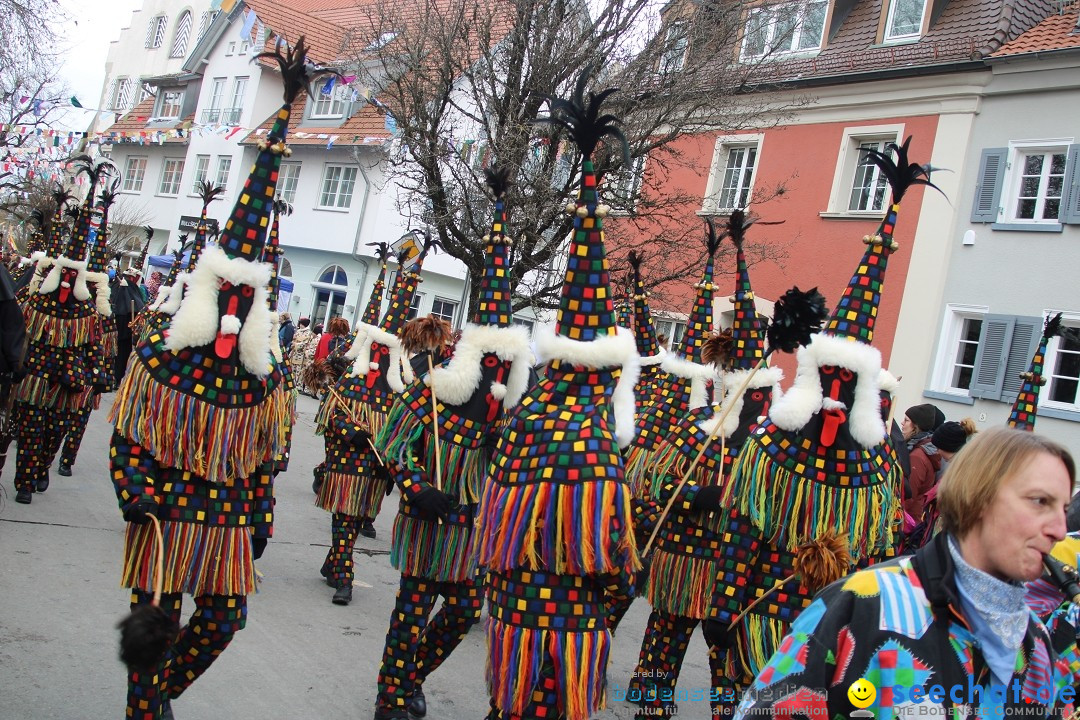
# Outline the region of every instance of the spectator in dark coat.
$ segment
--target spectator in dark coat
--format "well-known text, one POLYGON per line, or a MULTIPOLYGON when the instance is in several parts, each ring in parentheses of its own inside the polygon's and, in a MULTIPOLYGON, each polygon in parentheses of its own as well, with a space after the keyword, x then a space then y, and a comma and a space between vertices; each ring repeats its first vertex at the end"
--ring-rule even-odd
POLYGON ((8 384, 21 379, 24 374, 23 361, 26 343, 26 329, 24 317, 15 296, 15 285, 6 267, 0 264, 0 383, 8 384))
POLYGON ((288 353, 291 349, 292 344, 295 332, 295 327, 292 322, 290 313, 284 312, 280 314, 279 342, 284 352, 288 353))
POLYGON ((930 404, 922 404, 908 409, 901 425, 908 446, 910 461, 910 472, 905 478, 903 503, 905 512, 917 522, 922 516, 927 493, 937 484, 937 471, 941 464, 941 456, 932 443, 932 431, 937 420, 936 407, 930 404))

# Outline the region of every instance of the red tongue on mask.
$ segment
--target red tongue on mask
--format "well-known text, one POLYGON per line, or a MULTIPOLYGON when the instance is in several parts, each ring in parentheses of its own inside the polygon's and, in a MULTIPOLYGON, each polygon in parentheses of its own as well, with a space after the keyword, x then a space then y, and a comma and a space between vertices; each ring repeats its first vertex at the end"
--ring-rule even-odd
MULTIPOLYGON (((215 342, 215 353, 220 359, 227 359, 232 355, 235 349, 237 341, 237 335, 233 333, 225 334, 219 329, 215 342)), ((238 308, 238 299, 235 295, 229 298, 227 313, 229 315, 235 315, 238 308)))
POLYGON ((71 291, 71 287, 65 287, 61 284, 58 297, 61 304, 66 303, 71 291))
MULTIPOLYGON (((845 422, 847 418, 846 413, 843 409, 836 408, 822 410, 823 422, 820 440, 821 446, 830 447, 834 444, 839 426, 845 422)), ((829 397, 833 400, 838 400, 842 383, 837 379, 832 381, 829 397)))

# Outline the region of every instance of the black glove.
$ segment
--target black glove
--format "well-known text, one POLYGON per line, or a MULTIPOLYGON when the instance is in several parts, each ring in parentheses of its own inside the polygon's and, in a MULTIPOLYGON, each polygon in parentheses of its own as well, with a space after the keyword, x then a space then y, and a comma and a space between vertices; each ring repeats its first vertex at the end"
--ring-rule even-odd
POLYGON ((721 509, 721 498, 723 494, 723 488, 716 486, 707 486, 699 488, 692 502, 692 509, 696 512, 709 512, 721 509))
POLYGON ((729 630, 727 625, 719 621, 712 619, 706 619, 703 623, 703 634, 706 642, 709 647, 714 647, 720 651, 726 651, 733 645, 735 632, 734 629, 729 630))
POLYGON ((388 496, 393 493, 394 485, 389 468, 381 462, 377 461, 372 465, 372 474, 376 481, 385 483, 385 495, 388 496))
POLYGON ((433 520, 437 518, 445 520, 453 506, 453 502, 448 495, 434 487, 428 486, 409 502, 419 509, 426 519, 433 520))
POLYGON ((361 429, 355 432, 349 439, 353 446, 358 449, 368 449, 371 447, 369 443, 372 437, 368 431, 361 429))
POLYGON ((149 516, 157 516, 158 503, 152 499, 140 496, 123 511, 123 517, 125 521, 140 525, 150 522, 149 516))
POLYGON ((253 554, 253 559, 257 560, 261 558, 268 544, 268 538, 253 538, 252 542, 253 554))

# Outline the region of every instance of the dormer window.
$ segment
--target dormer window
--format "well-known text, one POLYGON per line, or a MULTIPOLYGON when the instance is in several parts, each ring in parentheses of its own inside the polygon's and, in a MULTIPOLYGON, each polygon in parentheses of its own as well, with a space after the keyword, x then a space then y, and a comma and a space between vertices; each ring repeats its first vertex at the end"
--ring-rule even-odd
POLYGON ((315 119, 325 119, 340 118, 344 117, 346 104, 345 93, 349 89, 345 86, 337 85, 334 77, 319 86, 313 98, 313 103, 310 118, 315 119))
POLYGON ((814 52, 821 47, 828 4, 827 0, 812 0, 805 2, 783 3, 753 8, 749 12, 743 43, 742 60, 752 60, 814 52))
POLYGON ((158 106, 158 110, 154 115, 160 119, 174 119, 180 117, 184 94, 183 90, 173 90, 169 91, 162 91, 158 106))
POLYGON ((916 39, 921 36, 924 16, 926 5, 926 0, 890 0, 884 36, 884 42, 890 42, 916 39))
POLYGON ((659 71, 661 76, 680 71, 684 65, 688 44, 688 26, 686 22, 676 22, 668 27, 665 39, 665 45, 659 61, 659 71))

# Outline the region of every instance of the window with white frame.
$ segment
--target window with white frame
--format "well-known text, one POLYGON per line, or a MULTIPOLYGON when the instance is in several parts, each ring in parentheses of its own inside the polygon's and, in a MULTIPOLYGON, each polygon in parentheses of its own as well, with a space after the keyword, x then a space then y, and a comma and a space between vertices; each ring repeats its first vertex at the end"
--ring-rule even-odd
POLYGON ((926 0, 888 0, 888 14, 886 22, 884 37, 885 42, 914 39, 921 35, 925 9, 927 4, 926 0))
POLYGON ((184 167, 184 159, 180 159, 166 158, 163 165, 161 177, 159 185, 159 194, 176 196, 179 192, 180 182, 184 167))
POLYGON ((983 320, 988 308, 981 306, 950 304, 946 308, 939 347, 937 365, 931 383, 931 389, 942 392, 966 396, 971 387, 979 345, 982 336, 983 320))
POLYGON ((228 181, 231 170, 232 156, 218 156, 217 171, 215 181, 215 186, 227 188, 228 181))
POLYGON ((132 156, 127 159, 125 166, 124 177, 122 189, 129 192, 141 192, 147 165, 147 157, 132 156))
POLYGON ((658 70, 661 75, 665 75, 676 72, 682 69, 684 65, 689 41, 689 27, 686 21, 671 23, 666 32, 664 49, 660 57, 658 70))
POLYGON ((827 0, 803 0, 799 2, 789 2, 756 7, 749 10, 744 35, 741 56, 744 61, 814 52, 821 48, 828 5, 827 0))
POLYGON ((746 208, 750 202, 762 139, 762 135, 746 135, 719 138, 715 146, 711 171, 702 210, 707 213, 721 213, 738 208, 746 208))
POLYGON ((423 293, 416 292, 413 296, 411 305, 407 315, 407 320, 414 320, 418 315, 419 309, 421 305, 424 294, 423 293))
POLYGON ((241 41, 239 49, 238 54, 243 55, 247 54, 250 48, 250 42, 246 41, 241 41))
POLYGON ((845 128, 840 143, 828 205, 823 215, 859 215, 863 214, 879 216, 883 213, 890 197, 887 180, 877 167, 868 160, 867 149, 883 152, 889 143, 896 143, 905 128, 901 123, 893 125, 856 126, 845 128))
POLYGON ((210 97, 209 98, 209 108, 214 110, 221 109, 222 105, 226 81, 225 77, 215 77, 212 81, 210 97))
POLYGON ((118 77, 115 82, 111 104, 111 109, 126 109, 130 98, 129 92, 130 88, 129 79, 125 77, 118 77))
POLYGON ((657 335, 666 338, 665 348, 669 349, 676 348, 682 340, 686 329, 686 321, 656 319, 654 323, 657 335))
POLYGON ((344 116, 346 102, 344 97, 348 87, 337 84, 335 78, 332 77, 320 86, 313 99, 311 118, 340 118, 344 116))
POLYGON ((433 302, 431 314, 441 318, 453 326, 455 322, 455 317, 458 305, 458 303, 454 301, 436 297, 433 302))
POLYGON ((198 34, 198 39, 201 39, 216 17, 219 11, 215 10, 208 10, 201 13, 200 24, 198 34))
POLYGON ((147 48, 157 48, 161 46, 165 38, 167 19, 167 15, 161 14, 151 18, 148 24, 145 46, 147 48))
POLYGON ((886 145, 892 139, 860 139, 858 146, 858 162, 855 168, 847 210, 852 212, 869 211, 879 212, 884 209, 888 190, 888 180, 879 166, 872 161, 868 151, 885 152, 886 145))
POLYGON ((324 171, 318 207, 324 208, 341 209, 350 207, 358 169, 354 166, 327 165, 324 171))
POLYGON ((301 163, 297 162, 282 162, 279 168, 277 186, 277 194, 279 198, 291 204, 295 202, 296 191, 301 167, 301 163))
POLYGON ((1006 207, 1006 220, 1014 222, 1058 222, 1061 206, 1068 146, 1041 148, 1029 147, 1017 148, 1012 163, 1012 176, 1008 195, 1009 203, 1006 207))
POLYGON ((1080 313, 1063 313, 1062 324, 1067 330, 1061 336, 1051 339, 1048 345, 1044 366, 1044 375, 1048 383, 1040 393, 1040 406, 1062 410, 1080 411, 1080 313))
POLYGON ((210 155, 197 155, 195 159, 194 177, 191 192, 192 195, 198 195, 201 191, 203 182, 206 181, 209 171, 210 159, 210 155))
POLYGON ((225 55, 227 56, 231 56, 235 54, 236 42, 229 42, 227 45, 225 55))
POLYGON ((158 105, 158 110, 155 114, 155 117, 163 119, 174 119, 180 117, 183 102, 184 94, 183 90, 162 90, 158 105))
POLYGON ((129 81, 134 85, 138 85, 138 102, 141 102, 154 94, 150 85, 133 78, 129 81))
POLYGON ((183 58, 186 54, 192 28, 193 20, 191 11, 184 11, 177 22, 173 41, 170 52, 170 57, 175 58, 183 58))
POLYGON ((231 107, 239 111, 243 108, 246 91, 246 87, 248 83, 248 77, 238 77, 234 79, 231 107))

